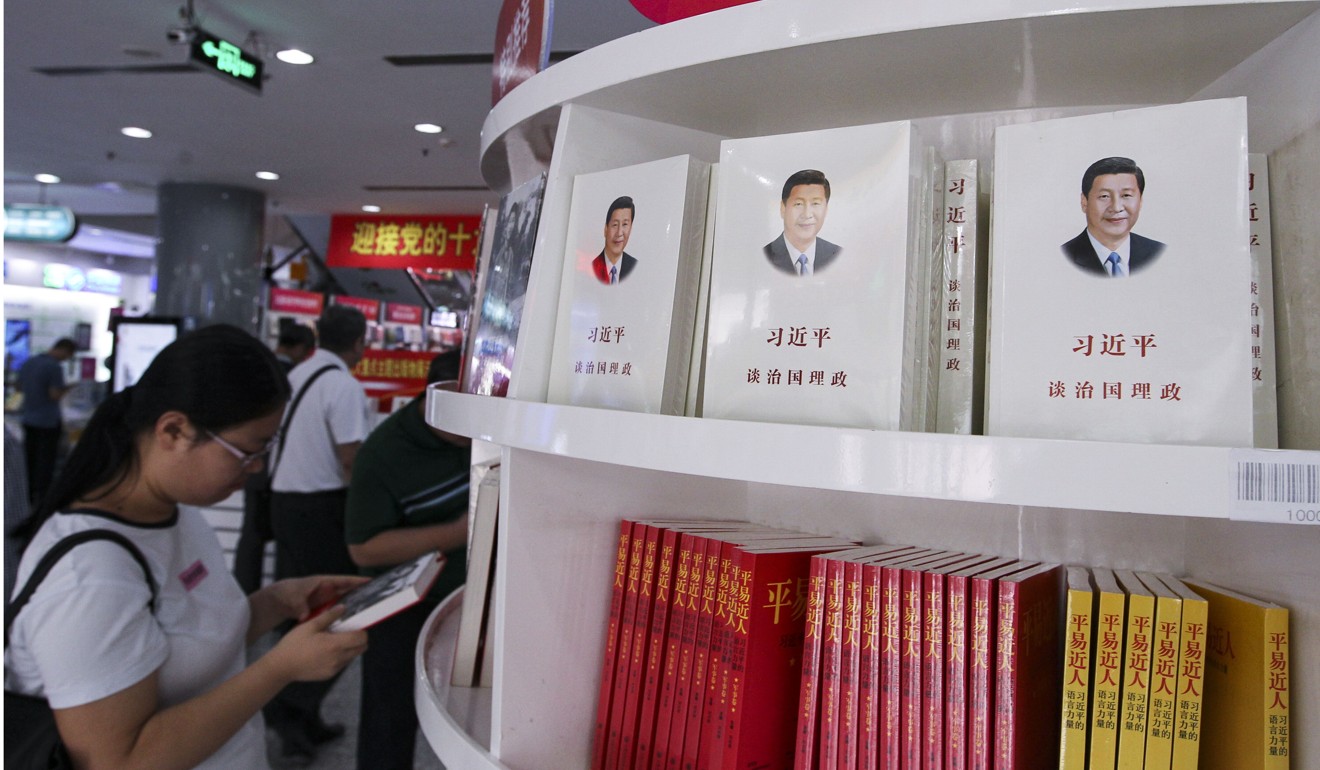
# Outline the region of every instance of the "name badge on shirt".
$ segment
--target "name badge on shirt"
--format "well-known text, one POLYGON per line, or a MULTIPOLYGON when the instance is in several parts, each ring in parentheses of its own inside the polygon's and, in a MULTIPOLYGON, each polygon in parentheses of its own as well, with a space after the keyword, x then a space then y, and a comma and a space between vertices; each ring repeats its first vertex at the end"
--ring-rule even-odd
POLYGON ((209 572, 200 559, 179 574, 180 579, 187 590, 191 591, 198 585, 208 576, 209 572))

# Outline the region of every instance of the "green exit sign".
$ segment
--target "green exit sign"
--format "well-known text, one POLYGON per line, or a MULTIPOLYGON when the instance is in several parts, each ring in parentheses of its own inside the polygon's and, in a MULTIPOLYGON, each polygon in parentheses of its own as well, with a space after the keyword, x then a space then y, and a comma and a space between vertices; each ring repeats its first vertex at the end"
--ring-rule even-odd
POLYGON ((239 46, 197 28, 191 45, 190 58, 194 65, 214 73, 233 83, 246 87, 259 94, 262 84, 263 63, 260 59, 242 50, 239 46))

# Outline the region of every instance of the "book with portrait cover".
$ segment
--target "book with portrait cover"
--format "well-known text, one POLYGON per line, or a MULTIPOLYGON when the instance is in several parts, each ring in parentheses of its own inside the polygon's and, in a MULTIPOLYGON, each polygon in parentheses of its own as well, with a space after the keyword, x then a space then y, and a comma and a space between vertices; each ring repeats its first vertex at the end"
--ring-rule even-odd
POLYGON ((919 204, 925 195, 927 164, 920 136, 908 121, 731 140, 722 142, 708 320, 703 414, 707 417, 887 429, 919 427, 914 410, 918 352, 918 311, 929 296, 916 267, 929 256, 930 218, 919 204))
POLYGON ((471 340, 464 365, 464 392, 502 397, 507 394, 516 348, 546 184, 546 174, 542 174, 516 188, 501 198, 494 233, 491 237, 490 269, 485 278, 481 303, 475 310, 477 318, 471 329, 471 340))
POLYGON ((348 592, 335 603, 345 605, 345 613, 330 625, 329 631, 351 631, 365 629, 415 604, 423 599, 443 569, 446 561, 443 553, 437 551, 425 554, 409 562, 397 566, 348 592))
POLYGON ((1253 437, 1249 327, 1243 291, 1249 280, 1245 98, 1192 102, 1005 126, 995 130, 986 428, 990 435, 1221 446, 1250 446, 1253 437))
POLYGON ((1111 569, 1096 567, 1091 570, 1098 596, 1093 635, 1092 700, 1090 726, 1089 761, 1091 768, 1115 768, 1117 759, 1123 648, 1126 610, 1126 596, 1120 587, 1111 569))
POLYGON ((1254 446, 1258 448, 1278 448, 1278 434, 1276 350, 1274 327, 1273 257, 1268 162, 1268 155, 1261 153, 1250 153, 1248 157, 1249 175, 1248 179, 1251 275, 1249 291, 1252 387, 1254 411, 1254 446))
POLYGON ((1289 609, 1194 577, 1184 581, 1208 602, 1208 626, 1200 765, 1206 770, 1286 770, 1290 767, 1293 702, 1290 694, 1289 609))
POLYGON ((983 309, 985 250, 980 243, 981 234, 979 204, 978 163, 976 159, 948 160, 944 166, 942 222, 942 239, 938 253, 943 263, 940 324, 936 330, 940 357, 937 375, 936 432, 966 435, 981 432, 981 394, 984 376, 983 333, 983 309))
POLYGON ((1059 739, 1059 697, 1061 682, 1059 619, 1061 615, 1064 570, 1059 564, 1044 564, 1002 577, 998 581, 994 722, 994 767, 1022 770, 1044 770, 1057 765, 1057 754, 1038 748, 1058 746, 1059 739))
POLYGON ((710 165, 691 156, 676 157, 578 176, 574 180, 547 397, 549 402, 653 413, 684 414, 701 273, 710 165))

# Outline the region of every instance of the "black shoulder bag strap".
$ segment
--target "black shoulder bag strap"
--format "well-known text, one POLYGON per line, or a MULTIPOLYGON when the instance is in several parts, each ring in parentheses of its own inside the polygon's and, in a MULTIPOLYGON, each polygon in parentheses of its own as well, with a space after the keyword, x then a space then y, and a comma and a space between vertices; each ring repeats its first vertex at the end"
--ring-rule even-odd
MULTIPOLYGON (((4 720, 5 724, 4 763, 5 770, 73 770, 74 765, 63 744, 49 702, 43 697, 31 696, 6 690, 4 694, 4 720)), ((12 624, 19 612, 29 601, 37 588, 59 559, 76 546, 93 540, 107 540, 116 543, 130 553, 141 568, 151 593, 148 606, 154 614, 158 597, 157 584, 142 553, 126 536, 110 530, 94 529, 72 534, 57 542, 39 561, 28 581, 12 602, 6 604, 4 639, 7 648, 12 624)))
POLYGON ((142 569, 151 593, 150 607, 154 614, 158 590, 156 582, 144 557, 138 548, 125 536, 115 531, 100 529, 93 529, 72 534, 57 542, 40 560, 23 588, 5 608, 5 619, 4 640, 7 647, 12 623, 20 610, 27 604, 41 583, 59 559, 75 547, 84 543, 97 540, 108 540, 116 543, 128 551, 142 569))
POLYGON ((297 408, 309 388, 321 375, 338 368, 336 364, 329 364, 315 371, 303 384, 295 396, 279 430, 279 436, 275 454, 270 463, 268 477, 273 480, 276 468, 281 458, 285 443, 287 432, 297 408))

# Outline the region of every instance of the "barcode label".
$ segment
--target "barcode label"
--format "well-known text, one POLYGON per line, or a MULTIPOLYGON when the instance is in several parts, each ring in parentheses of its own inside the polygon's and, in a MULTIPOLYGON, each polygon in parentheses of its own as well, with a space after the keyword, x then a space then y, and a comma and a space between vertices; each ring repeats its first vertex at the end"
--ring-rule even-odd
POLYGON ((1238 462, 1237 471, 1236 497, 1239 501, 1254 502, 1306 504, 1320 503, 1320 465, 1286 463, 1238 462))

